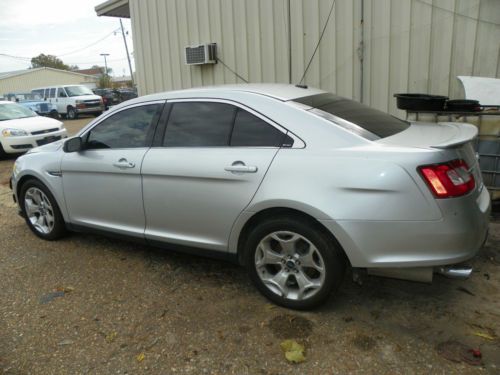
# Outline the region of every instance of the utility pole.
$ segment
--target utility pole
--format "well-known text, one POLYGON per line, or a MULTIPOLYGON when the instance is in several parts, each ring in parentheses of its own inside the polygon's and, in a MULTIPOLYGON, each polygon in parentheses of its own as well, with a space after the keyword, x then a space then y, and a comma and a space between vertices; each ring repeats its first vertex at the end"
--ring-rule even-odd
POLYGON ((123 26, 121 18, 119 20, 120 22, 121 30, 125 47, 127 57, 130 73, 131 80, 132 82, 132 86, 135 86, 131 63, 130 57, 128 49, 127 43, 123 26))
POLYGON ((105 75, 108 76, 108 72, 107 63, 106 57, 110 55, 107 53, 101 53, 100 55, 104 57, 105 65, 105 75))

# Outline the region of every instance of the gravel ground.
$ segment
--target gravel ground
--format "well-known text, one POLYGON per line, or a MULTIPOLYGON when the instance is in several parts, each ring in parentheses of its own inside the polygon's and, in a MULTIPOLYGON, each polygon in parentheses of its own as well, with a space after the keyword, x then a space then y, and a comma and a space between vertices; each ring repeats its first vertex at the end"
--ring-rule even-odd
MULTIPOLYGON (((456 281, 439 277, 430 285, 365 276, 361 286, 352 282, 348 275, 337 296, 320 309, 312 312, 295 312, 269 304, 251 285, 242 268, 234 265, 91 235, 72 234, 58 242, 46 242, 35 237, 16 213, 7 184, 14 159, 0 161, 0 286, 0 374, 314 374, 430 374, 498 374, 500 370, 500 234, 500 223, 491 223, 491 235, 485 247, 471 263, 476 269, 469 281, 456 281), (465 356, 468 349, 479 349, 483 355, 480 366, 450 361, 442 356, 454 357, 451 347, 445 348, 440 345, 451 340, 464 344, 465 356), (305 347, 306 362, 298 364, 287 363, 279 344, 285 339, 294 339, 305 347)), ((92 118, 66 122, 72 134, 92 118)))

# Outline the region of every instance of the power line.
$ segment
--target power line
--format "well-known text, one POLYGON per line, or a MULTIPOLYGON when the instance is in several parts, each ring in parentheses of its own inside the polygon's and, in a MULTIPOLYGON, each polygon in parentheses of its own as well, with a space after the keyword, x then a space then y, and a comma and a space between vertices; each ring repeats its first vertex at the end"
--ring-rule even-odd
POLYGON ((306 68, 299 83, 301 85, 303 81, 312 62, 318 49, 325 32, 328 25, 335 6, 336 0, 333 0, 332 3, 328 17, 324 26, 321 34, 317 44, 312 55, 306 68))
POLYGON ((94 42, 84 47, 74 50, 70 52, 65 53, 56 55, 54 56, 60 57, 70 55, 79 52, 97 44, 104 40, 113 34, 120 30, 119 28, 114 30, 105 36, 94 42))

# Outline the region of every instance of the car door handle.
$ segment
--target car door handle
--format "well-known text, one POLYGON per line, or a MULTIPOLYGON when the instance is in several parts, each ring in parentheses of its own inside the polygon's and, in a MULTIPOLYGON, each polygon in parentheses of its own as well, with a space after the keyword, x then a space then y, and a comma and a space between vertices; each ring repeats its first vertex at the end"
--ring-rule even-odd
POLYGON ((113 166, 121 169, 134 168, 135 166, 135 164, 131 162, 128 162, 128 160, 124 158, 122 158, 118 160, 118 162, 113 163, 113 166))
POLYGON ((239 161, 235 162, 230 166, 224 168, 226 172, 227 171, 233 173, 256 173, 259 169, 255 166, 247 166, 242 162, 239 161))

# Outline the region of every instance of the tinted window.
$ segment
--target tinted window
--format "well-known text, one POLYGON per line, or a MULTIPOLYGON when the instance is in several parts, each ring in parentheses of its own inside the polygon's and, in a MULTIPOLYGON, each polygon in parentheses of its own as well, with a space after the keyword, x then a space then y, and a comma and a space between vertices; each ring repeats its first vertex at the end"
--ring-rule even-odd
POLYGON ((88 137, 86 147, 87 149, 108 148, 134 148, 146 146, 146 136, 155 116, 161 108, 160 104, 147 105, 124 110, 104 120, 91 130, 88 137))
POLYGON ((198 147, 221 146, 228 146, 231 131, 236 111, 236 107, 227 104, 208 102, 187 102, 183 103, 174 103, 169 117, 164 140, 163 145, 169 147, 198 147))
POLYGON ((336 95, 326 93, 295 99, 294 101, 307 105, 341 118, 362 128, 378 137, 383 138, 396 134, 408 128, 409 123, 392 116, 381 111, 376 110, 352 100, 336 96, 336 95))
POLYGON ((42 89, 38 89, 36 90, 32 90, 32 93, 38 95, 43 98, 43 94, 44 90, 42 89))
POLYGON ((236 116, 234 127, 231 139, 231 146, 244 146, 277 147, 281 146, 284 136, 284 134, 264 121, 246 111, 239 109, 236 116))
POLYGON ((50 98, 54 98, 55 97, 55 93, 56 89, 54 88, 50 88, 50 92, 49 96, 50 98))

